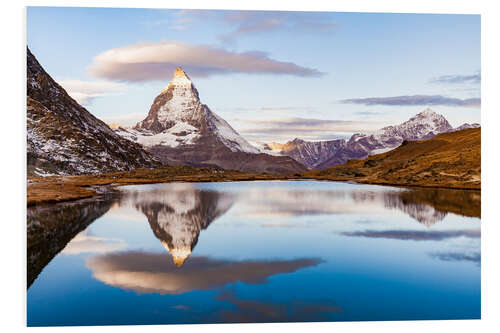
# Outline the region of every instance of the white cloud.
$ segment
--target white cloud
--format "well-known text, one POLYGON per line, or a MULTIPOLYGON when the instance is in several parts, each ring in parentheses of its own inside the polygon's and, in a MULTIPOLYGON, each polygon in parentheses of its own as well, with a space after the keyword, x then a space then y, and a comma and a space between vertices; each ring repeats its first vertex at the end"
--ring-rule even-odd
POLYGON ((382 127, 382 122, 373 121, 328 120, 324 119, 319 119, 292 117, 286 118, 262 119, 235 119, 231 122, 237 130, 246 138, 251 141, 267 141, 285 142, 297 138, 314 141, 321 140, 331 140, 336 138, 349 136, 355 133, 370 133, 382 127))
POLYGON ((105 81, 93 81, 71 80, 58 80, 58 82, 68 93, 68 94, 80 104, 86 106, 90 104, 96 98, 124 92, 127 88, 126 84, 121 83, 105 81))
POLYGON ((141 82, 148 81, 163 80, 170 78, 175 69, 180 65, 192 77, 205 77, 217 74, 246 73, 262 73, 282 75, 292 75, 306 77, 316 77, 324 74, 315 69, 303 67, 293 63, 273 60, 266 53, 256 51, 239 53, 207 45, 193 45, 176 41, 164 41, 160 42, 144 42, 108 50, 96 56, 89 68, 90 74, 96 77, 119 81, 141 82))
POLYGON ((117 251, 121 250, 126 248, 126 244, 123 240, 117 239, 106 238, 89 235, 87 231, 83 231, 74 237, 66 246, 61 253, 72 255, 86 253, 105 253, 117 251))
POLYGON ((118 124, 124 127, 133 126, 146 117, 146 113, 133 113, 129 114, 115 116, 103 117, 99 118, 108 125, 113 124, 118 124))

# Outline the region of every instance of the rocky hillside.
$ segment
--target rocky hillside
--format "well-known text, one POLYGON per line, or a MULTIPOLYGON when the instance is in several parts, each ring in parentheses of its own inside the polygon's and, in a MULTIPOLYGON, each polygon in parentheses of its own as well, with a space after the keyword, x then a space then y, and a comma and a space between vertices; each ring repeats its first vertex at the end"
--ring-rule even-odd
POLYGON ((363 160, 351 160, 344 164, 324 170, 307 172, 303 175, 319 179, 342 180, 352 180, 369 183, 422 186, 433 186, 455 188, 481 189, 481 128, 473 128, 441 134, 431 139, 422 141, 405 141, 398 147, 391 151, 371 156, 363 160))
POLYGON ((50 77, 41 66, 28 48, 27 55, 27 169, 28 176, 41 176, 55 174, 91 174, 140 168, 160 167, 161 163, 139 145, 124 139, 116 134, 104 123, 95 117, 68 95, 66 91, 50 77))
POLYGON ((250 144, 241 136, 223 119, 214 113, 205 105, 201 103, 198 92, 188 75, 179 67, 175 72, 172 80, 169 84, 155 99, 145 119, 132 128, 119 127, 114 131, 123 137, 140 144, 164 162, 171 164, 184 164, 196 166, 208 166, 250 172, 285 173, 304 171, 305 167, 288 156, 273 156, 261 153, 258 149, 250 144))
POLYGON ((465 124, 455 129, 448 122, 445 117, 435 112, 430 109, 426 109, 408 120, 398 125, 385 127, 372 134, 363 134, 359 133, 352 135, 349 140, 340 139, 328 141, 310 142, 297 139, 282 145, 275 143, 262 145, 263 151, 268 153, 289 156, 303 164, 309 169, 326 169, 332 166, 342 164, 353 158, 360 159, 365 158, 370 155, 381 153, 395 148, 405 141, 425 140, 433 137, 439 134, 469 128, 477 128, 480 124, 465 124))

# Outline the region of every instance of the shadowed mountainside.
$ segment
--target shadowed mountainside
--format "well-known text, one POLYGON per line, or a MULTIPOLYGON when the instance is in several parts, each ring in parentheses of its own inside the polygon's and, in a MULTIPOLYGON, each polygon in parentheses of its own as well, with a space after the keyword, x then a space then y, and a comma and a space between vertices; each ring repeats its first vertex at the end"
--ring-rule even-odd
POLYGON ((28 49, 27 55, 27 176, 63 174, 93 174, 105 172, 129 170, 137 168, 147 168, 158 167, 162 164, 137 144, 123 138, 116 134, 103 122, 95 117, 68 95, 66 91, 51 78, 28 49))

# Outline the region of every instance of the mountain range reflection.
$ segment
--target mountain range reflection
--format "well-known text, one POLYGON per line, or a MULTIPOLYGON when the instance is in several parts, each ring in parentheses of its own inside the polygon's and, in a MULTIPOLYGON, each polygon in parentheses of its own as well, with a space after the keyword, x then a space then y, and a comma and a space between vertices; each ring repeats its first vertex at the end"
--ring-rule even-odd
POLYGON ((106 197, 87 199, 73 202, 31 207, 27 208, 27 284, 29 288, 46 265, 60 252, 67 246, 67 244, 83 231, 95 220, 103 215, 109 210, 116 198, 106 197))
POLYGON ((205 190, 201 190, 190 184, 180 183, 152 190, 132 192, 122 198, 121 203, 127 202, 145 215, 155 236, 159 239, 164 247, 171 255, 176 266, 180 267, 190 255, 196 244, 201 230, 205 229, 216 219, 228 211, 234 203, 234 197, 230 193, 205 190))
POLYGON ((243 211, 242 215, 249 217, 261 218, 288 217, 309 215, 338 214, 363 214, 368 215, 387 214, 389 209, 395 209, 401 211, 420 223, 429 226, 441 221, 450 213, 471 217, 480 217, 481 196, 480 192, 474 191, 434 189, 366 189, 351 189, 319 190, 313 191, 301 189, 289 189, 284 188, 272 188, 268 190, 250 191, 245 192, 244 204, 247 208, 243 211))
POLYGON ((384 200, 386 207, 395 208, 404 212, 419 222, 427 226, 430 226, 442 220, 449 213, 471 217, 481 217, 481 193, 477 191, 471 191, 444 189, 414 189, 405 191, 389 192, 384 192, 384 200))
MULTIPOLYGON (((240 201, 245 205, 249 205, 251 211, 243 212, 248 216, 265 216, 266 214, 288 216, 347 213, 357 213, 364 208, 370 211, 396 209, 408 215, 420 223, 430 226, 444 219, 449 212, 469 216, 480 217, 480 193, 468 191, 444 190, 437 189, 385 190, 370 191, 354 190, 314 191, 280 188, 262 189, 258 193, 248 190, 239 193, 208 190, 201 189, 194 184, 184 183, 176 183, 147 190, 131 190, 125 193, 120 200, 120 205, 127 205, 133 207, 145 215, 154 234, 170 254, 176 266, 181 267, 190 255, 197 243, 200 233, 219 217, 226 213, 236 201, 240 201)), ((409 233, 404 231, 389 231, 381 234, 370 232, 348 234, 354 236, 418 239, 446 237, 450 237, 454 235, 433 235, 409 233)))

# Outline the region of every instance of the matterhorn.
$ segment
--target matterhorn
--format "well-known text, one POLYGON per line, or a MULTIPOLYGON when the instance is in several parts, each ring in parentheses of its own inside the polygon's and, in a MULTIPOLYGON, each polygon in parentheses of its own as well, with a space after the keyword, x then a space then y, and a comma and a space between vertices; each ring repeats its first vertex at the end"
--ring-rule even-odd
POLYGON ((180 67, 175 70, 173 79, 168 85, 155 99, 145 119, 139 122, 132 128, 119 127, 114 131, 122 136, 141 145, 164 162, 171 165, 182 164, 216 167, 251 172, 287 173, 306 170, 304 166, 287 156, 272 156, 262 153, 240 135, 223 119, 210 110, 208 106, 201 103, 198 91, 187 74, 180 67))

